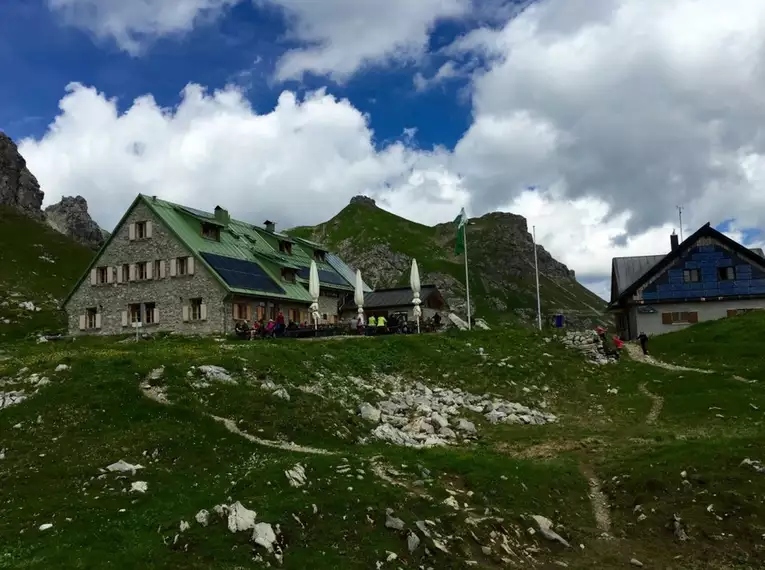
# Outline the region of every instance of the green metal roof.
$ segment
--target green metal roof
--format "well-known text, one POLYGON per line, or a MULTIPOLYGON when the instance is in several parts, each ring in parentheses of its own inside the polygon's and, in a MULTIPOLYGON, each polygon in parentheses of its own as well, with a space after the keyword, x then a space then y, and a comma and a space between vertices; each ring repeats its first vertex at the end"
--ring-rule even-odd
MULTIPOLYGON (((284 282, 281 277, 281 268, 298 269, 309 267, 315 251, 305 243, 296 243, 293 239, 283 236, 292 243, 292 255, 279 252, 280 235, 242 221, 230 219, 227 224, 222 224, 212 214, 155 198, 140 195, 147 205, 187 247, 196 253, 198 257, 213 274, 217 275, 213 268, 209 266, 199 254, 208 253, 256 263, 285 291, 284 295, 254 290, 232 289, 221 279, 224 286, 231 292, 252 295, 286 299, 310 303, 311 299, 303 280, 297 279, 295 283, 284 282), (220 227, 219 240, 208 239, 202 236, 202 224, 212 222, 220 227)), ((342 290, 353 291, 353 284, 341 285, 322 282, 322 287, 342 290)), ((345 278, 326 262, 317 262, 318 270, 335 273, 345 280, 345 278)))

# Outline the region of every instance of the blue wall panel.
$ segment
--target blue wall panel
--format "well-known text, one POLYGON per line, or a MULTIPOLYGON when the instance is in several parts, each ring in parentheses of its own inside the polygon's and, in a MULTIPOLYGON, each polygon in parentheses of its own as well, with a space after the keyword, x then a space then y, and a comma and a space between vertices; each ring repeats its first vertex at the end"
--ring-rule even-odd
POLYGON ((644 290, 643 297, 646 301, 693 299, 701 297, 736 296, 740 295, 765 294, 765 271, 758 266, 754 266, 737 254, 733 254, 719 246, 698 246, 692 249, 670 269, 644 290), (719 271, 723 267, 735 267, 735 281, 720 280, 719 271), (700 281, 684 283, 684 270, 698 270, 700 281))

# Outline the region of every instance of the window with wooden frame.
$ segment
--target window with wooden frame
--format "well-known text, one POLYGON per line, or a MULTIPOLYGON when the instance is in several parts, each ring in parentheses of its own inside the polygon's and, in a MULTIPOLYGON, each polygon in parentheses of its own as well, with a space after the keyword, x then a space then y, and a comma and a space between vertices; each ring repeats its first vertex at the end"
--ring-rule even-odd
POLYGON ((300 310, 298 309, 289 309, 289 320, 293 322, 298 323, 300 320, 300 310))
POLYGON ((98 313, 97 308, 88 308, 86 311, 86 325, 88 329, 94 329, 99 328, 98 317, 98 313))
POLYGON ((212 224, 202 223, 201 230, 201 236, 206 239, 217 241, 220 241, 220 230, 219 226, 212 224))
POLYGON ((108 267, 97 267, 96 270, 96 284, 106 284, 108 280, 108 267))
POLYGON ((685 269, 683 272, 683 279, 684 283, 692 283, 699 282, 701 277, 699 269, 685 269))
POLYGON ((722 267, 718 268, 718 281, 731 281, 735 280, 735 268, 731 266, 732 267, 722 267))
POLYGON ((121 280, 123 282, 128 282, 130 279, 130 265, 128 264, 123 264, 121 267, 121 271, 122 275, 121 280))
POLYGON ((662 324, 668 325, 677 324, 693 324, 698 322, 698 312, 684 311, 682 312, 668 312, 662 313, 662 324))
POLYGON ((148 262, 140 262, 136 264, 136 280, 144 280, 148 279, 148 262))
POLYGON ((176 263, 177 271, 177 275, 183 276, 188 274, 188 257, 180 257, 182 258, 177 258, 176 263))
POLYGON ((292 243, 288 242, 289 241, 280 240, 279 243, 279 248, 280 252, 290 255, 292 254, 292 243))
POLYGON ((144 239, 148 237, 147 225, 147 221, 135 222, 135 239, 144 239))
POLYGON ((141 303, 137 304, 130 304, 128 307, 129 322, 132 324, 138 323, 142 323, 142 316, 141 303))
POLYGON ((152 302, 153 303, 144 303, 144 324, 149 325, 157 323, 155 319, 156 315, 155 308, 156 310, 156 304, 152 302))
POLYGON ((233 313, 234 319, 239 320, 247 320, 249 317, 249 307, 247 303, 235 303, 233 307, 233 313))
POLYGON ((190 320, 202 320, 202 307, 203 303, 201 298, 195 298, 190 300, 190 320))
POLYGON ((258 321, 259 321, 265 318, 265 307, 262 305, 258 305, 256 308, 256 317, 258 321))
POLYGON ((164 276, 162 275, 163 271, 162 272, 163 261, 161 260, 155 260, 154 263, 153 278, 155 279, 159 279, 164 276))
POLYGON ((296 274, 294 269, 288 268, 281 268, 281 276, 283 281, 291 283, 296 283, 296 274))
POLYGON ((314 260, 320 262, 324 262, 326 257, 326 253, 324 251, 320 250, 315 250, 314 253, 314 260))

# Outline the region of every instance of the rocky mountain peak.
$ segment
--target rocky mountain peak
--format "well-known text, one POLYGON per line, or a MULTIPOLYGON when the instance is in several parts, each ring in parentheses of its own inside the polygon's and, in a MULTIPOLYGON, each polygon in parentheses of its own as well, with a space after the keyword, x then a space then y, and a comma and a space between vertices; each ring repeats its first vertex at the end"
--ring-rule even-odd
POLYGON ((350 204, 355 204, 370 207, 376 207, 376 203, 375 200, 369 197, 361 195, 357 195, 350 199, 350 204))
POLYGON ((0 131, 0 205, 5 205, 13 207, 34 218, 43 219, 44 215, 41 210, 41 206, 44 195, 37 180, 27 167, 25 159, 21 156, 14 141, 4 133, 0 131))
POLYGON ((59 203, 49 206, 45 210, 46 221, 52 227, 61 233, 68 236, 93 249, 99 249, 105 240, 106 234, 91 217, 88 211, 87 201, 81 196, 74 197, 63 197, 59 203))

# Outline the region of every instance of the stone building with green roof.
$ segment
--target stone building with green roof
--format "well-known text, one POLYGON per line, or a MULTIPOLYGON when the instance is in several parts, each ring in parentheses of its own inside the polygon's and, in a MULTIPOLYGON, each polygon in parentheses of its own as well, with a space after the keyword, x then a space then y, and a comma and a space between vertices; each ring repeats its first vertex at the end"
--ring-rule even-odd
POLYGON ((159 330, 202 334, 231 332, 237 320, 270 319, 281 310, 286 319, 300 323, 310 321, 308 282, 311 260, 317 263, 321 284, 320 313, 325 324, 337 323, 340 305, 353 295, 354 270, 320 244, 278 233, 270 220, 260 227, 231 218, 228 212, 219 206, 209 213, 140 194, 134 201, 63 304, 68 316, 70 334, 116 334, 133 331, 138 325, 145 331, 159 330))

